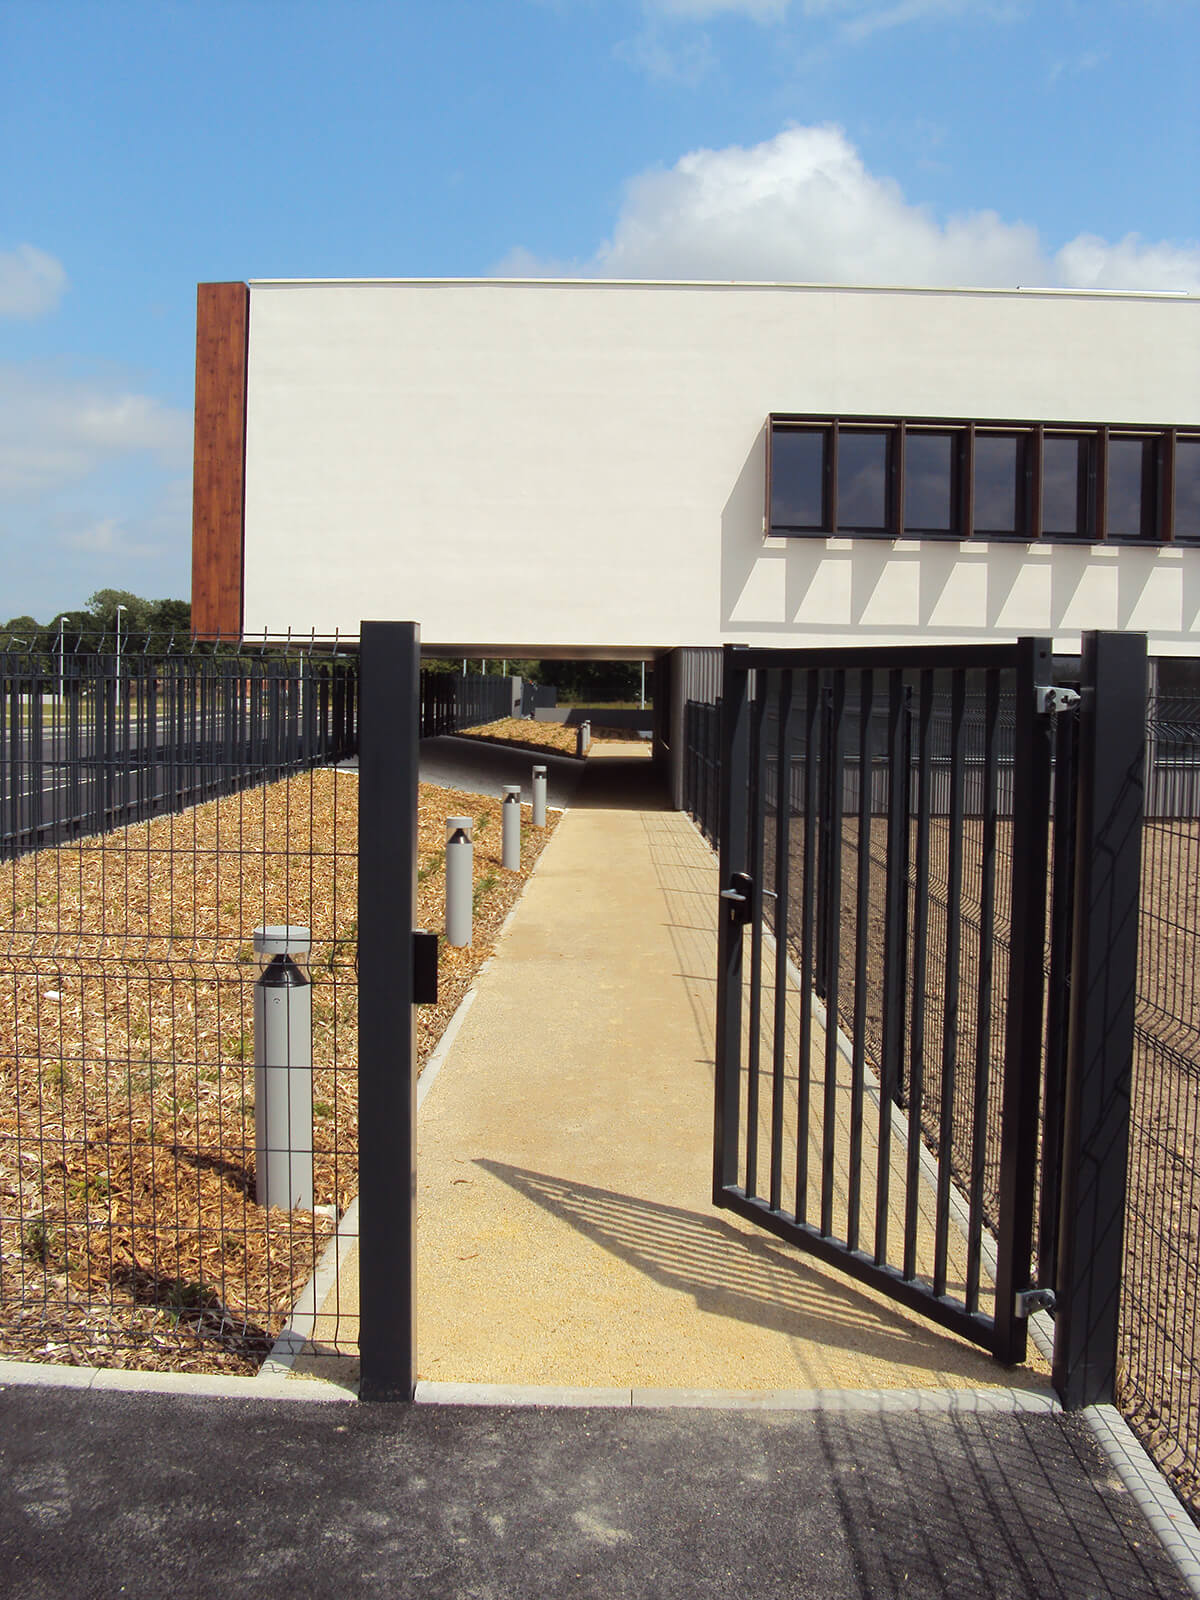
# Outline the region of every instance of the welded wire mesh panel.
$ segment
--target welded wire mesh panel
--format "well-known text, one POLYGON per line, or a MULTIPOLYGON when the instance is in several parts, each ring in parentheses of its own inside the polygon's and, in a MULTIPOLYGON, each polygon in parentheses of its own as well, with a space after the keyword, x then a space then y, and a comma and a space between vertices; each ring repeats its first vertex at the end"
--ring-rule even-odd
POLYGON ((1125 1407, 1145 1443, 1195 1513, 1200 1513, 1200 1146, 1200 988, 1197 981, 1200 928, 1200 699, 1163 695, 1149 705, 1146 816, 1143 841, 1139 967, 1133 1068, 1130 1158, 1121 1323, 1125 1407))
POLYGON ((356 1033, 357 775, 337 765, 353 748, 357 661, 313 645, 304 653, 262 646, 252 652, 129 658, 106 650, 0 662, 5 720, 0 765, 7 859, 0 870, 0 1350, 9 1355, 105 1364, 256 1370, 318 1266, 356 1191, 356 1033), (306 992, 311 1003, 313 1194, 303 1209, 264 1208, 259 1199, 261 1156, 255 1118, 254 930, 272 923, 311 929, 306 992))

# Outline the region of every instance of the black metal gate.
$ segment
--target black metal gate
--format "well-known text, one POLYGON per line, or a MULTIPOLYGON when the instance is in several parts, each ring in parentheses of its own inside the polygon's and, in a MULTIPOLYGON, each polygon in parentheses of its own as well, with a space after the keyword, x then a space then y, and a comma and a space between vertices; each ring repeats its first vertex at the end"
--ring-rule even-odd
MULTIPOLYGON (((1050 640, 1011 645, 797 652, 726 649, 721 717, 721 888, 713 1199, 1011 1362, 1024 1357, 1030 1309, 1054 1303, 1064 1213, 1062 1172, 1076 885, 1075 835, 1081 791, 1075 689, 1054 689, 1050 640)), ((1074 1251, 1074 1212, 1064 1224, 1074 1251)))

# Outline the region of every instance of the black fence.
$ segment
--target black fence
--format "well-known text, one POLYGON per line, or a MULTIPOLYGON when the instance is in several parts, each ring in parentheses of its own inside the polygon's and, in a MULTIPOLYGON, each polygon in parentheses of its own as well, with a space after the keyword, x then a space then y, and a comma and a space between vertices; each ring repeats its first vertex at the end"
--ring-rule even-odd
POLYGON ((513 716, 514 710, 514 678, 479 673, 453 676, 456 687, 456 728, 464 729, 513 716))
POLYGON ((244 653, 163 655, 98 653, 85 649, 51 656, 12 652, 0 653, 0 732, 4 777, 0 800, 0 858, 13 858, 35 848, 109 830, 349 756, 355 750, 355 661, 345 653, 258 648, 244 653))
MULTIPOLYGON (((0 1346, 6 1353, 64 1362, 257 1371, 320 1262, 353 1232, 357 1183, 357 773, 345 763, 357 746, 358 656, 333 644, 299 653, 283 647, 156 657, 89 653, 2 661, 4 731, 0 752, 5 861, 0 876, 0 1346), (270 954, 256 951, 256 931, 283 925, 308 931, 289 958, 306 981, 286 991, 302 1001, 311 1054, 311 1175, 296 1206, 262 1189, 273 1134, 256 1120, 267 1094, 256 1060, 255 987, 270 954)), ((329 1287, 328 1322, 338 1324, 336 1277, 329 1287)))
POLYGON ((1200 697, 1159 696, 1149 703, 1148 732, 1150 792, 1159 802, 1146 824, 1143 851, 1140 936, 1131 1105, 1130 1173, 1121 1304, 1122 1401, 1145 1444, 1193 1511, 1200 1518, 1200 1011, 1200 720, 1200 697))
MULTIPOLYGON (((1140 928, 1120 1322, 1119 1399, 1142 1439, 1194 1513, 1200 1513, 1200 1000, 1195 975, 1200 928, 1200 698, 1177 695, 1152 698, 1147 707, 1144 828, 1140 886, 1140 928)), ((951 763, 952 708, 945 694, 929 714, 926 952, 922 971, 910 945, 909 995, 919 987, 926 998, 926 1047, 940 1061, 950 969, 944 958, 947 911, 957 877, 959 990, 977 997, 984 968, 991 988, 989 1018, 981 1019, 979 1004, 955 1008, 956 1055, 973 1072, 983 1026, 998 1025, 1011 955, 1011 930, 1002 914, 1011 885, 1011 775, 1013 721, 1002 696, 993 738, 996 858, 989 889, 991 938, 983 938, 984 882, 979 869, 985 813, 973 796, 986 737, 985 696, 964 690, 959 756, 951 763), (952 765, 963 772, 959 857, 951 873, 949 781, 952 765)), ((1059 1147, 1067 999, 1050 972, 1067 961, 1066 907, 1074 868, 1072 794, 1068 781, 1076 720, 1064 717, 1056 730, 1067 760, 1055 761, 1045 968, 1048 984, 1044 1042, 1048 1079, 1044 1087, 1045 1149, 1059 1147)), ((868 840, 867 893, 878 896, 886 880, 886 783, 878 755, 859 763, 863 723, 851 692, 844 710, 842 881, 847 903, 854 905, 862 862, 857 846, 858 831, 868 840), (859 813, 862 770, 873 771, 865 817, 859 813)), ((865 1059, 876 1073, 883 1058, 881 973, 883 925, 868 916, 864 1004, 854 1005, 860 947, 857 922, 848 923, 838 951, 837 980, 843 1035, 864 1041, 865 1059)), ((720 702, 690 702, 686 712, 685 805, 711 843, 717 839, 720 702)), ((1053 1165, 1043 1168, 1033 1243, 1041 1255, 1039 1281, 1052 1281, 1057 1247, 1053 1165)), ((949 1120, 955 1195, 970 1196, 973 1166, 970 1116, 954 1108, 949 1120)), ((989 1230, 997 1217, 999 1144, 994 1112, 983 1120, 982 1213, 989 1230)), ((919 814, 921 688, 912 682, 905 707, 910 724, 910 805, 919 814)), ((803 811, 803 725, 793 746, 789 791, 793 815, 803 811)), ((886 711, 871 708, 867 747, 878 752, 885 735, 886 711)), ((926 1150, 938 1149, 937 1129, 924 1127, 926 1150)), ((791 955, 799 950, 799 931, 789 917, 791 955)), ((769 755, 765 771, 769 794, 777 778, 769 755)))

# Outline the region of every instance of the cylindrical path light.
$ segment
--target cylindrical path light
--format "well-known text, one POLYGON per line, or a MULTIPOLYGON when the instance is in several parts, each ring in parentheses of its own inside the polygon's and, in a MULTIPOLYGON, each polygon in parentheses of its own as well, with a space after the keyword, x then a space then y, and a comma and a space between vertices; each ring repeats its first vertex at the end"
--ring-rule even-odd
POLYGON ((253 941, 256 954, 266 962, 254 987, 256 1199, 264 1207, 312 1210, 313 1200, 311 985, 299 963, 307 959, 311 944, 310 928, 302 926, 270 925, 254 929, 253 941))
POLYGON ((446 819, 447 841, 445 853, 446 867, 446 940, 449 945, 460 947, 470 946, 473 935, 473 819, 469 817, 450 817, 446 819))
POLYGON ((520 867, 521 845, 521 791, 519 785, 505 785, 503 794, 502 817, 502 866, 505 870, 518 871, 520 867))
POLYGON ((547 800, 547 767, 543 765, 534 765, 532 777, 532 817, 533 827, 544 828, 546 824, 547 800))

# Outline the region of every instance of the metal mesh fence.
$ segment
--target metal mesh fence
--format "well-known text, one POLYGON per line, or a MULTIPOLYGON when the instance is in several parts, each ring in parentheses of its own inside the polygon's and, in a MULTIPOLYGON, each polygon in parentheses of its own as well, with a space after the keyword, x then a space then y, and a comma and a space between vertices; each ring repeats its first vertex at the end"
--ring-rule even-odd
POLYGON ((252 652, 133 658, 82 651, 47 662, 32 656, 0 661, 5 726, 0 758, 7 858, 0 874, 0 1349, 45 1359, 251 1371, 258 1367, 356 1190, 356 778, 335 764, 353 749, 357 659, 313 645, 302 653, 257 646, 252 652), (310 928, 314 1194, 305 1210, 265 1209, 258 1201, 254 1018, 255 929, 273 923, 310 928))
POLYGON ((1149 706, 1147 815, 1143 843, 1139 970, 1133 1068, 1129 1187, 1121 1313, 1121 1352, 1125 1408, 1143 1440, 1194 1514, 1200 1515, 1200 1233, 1200 987, 1196 981, 1200 923, 1200 697, 1157 696, 1149 706))

